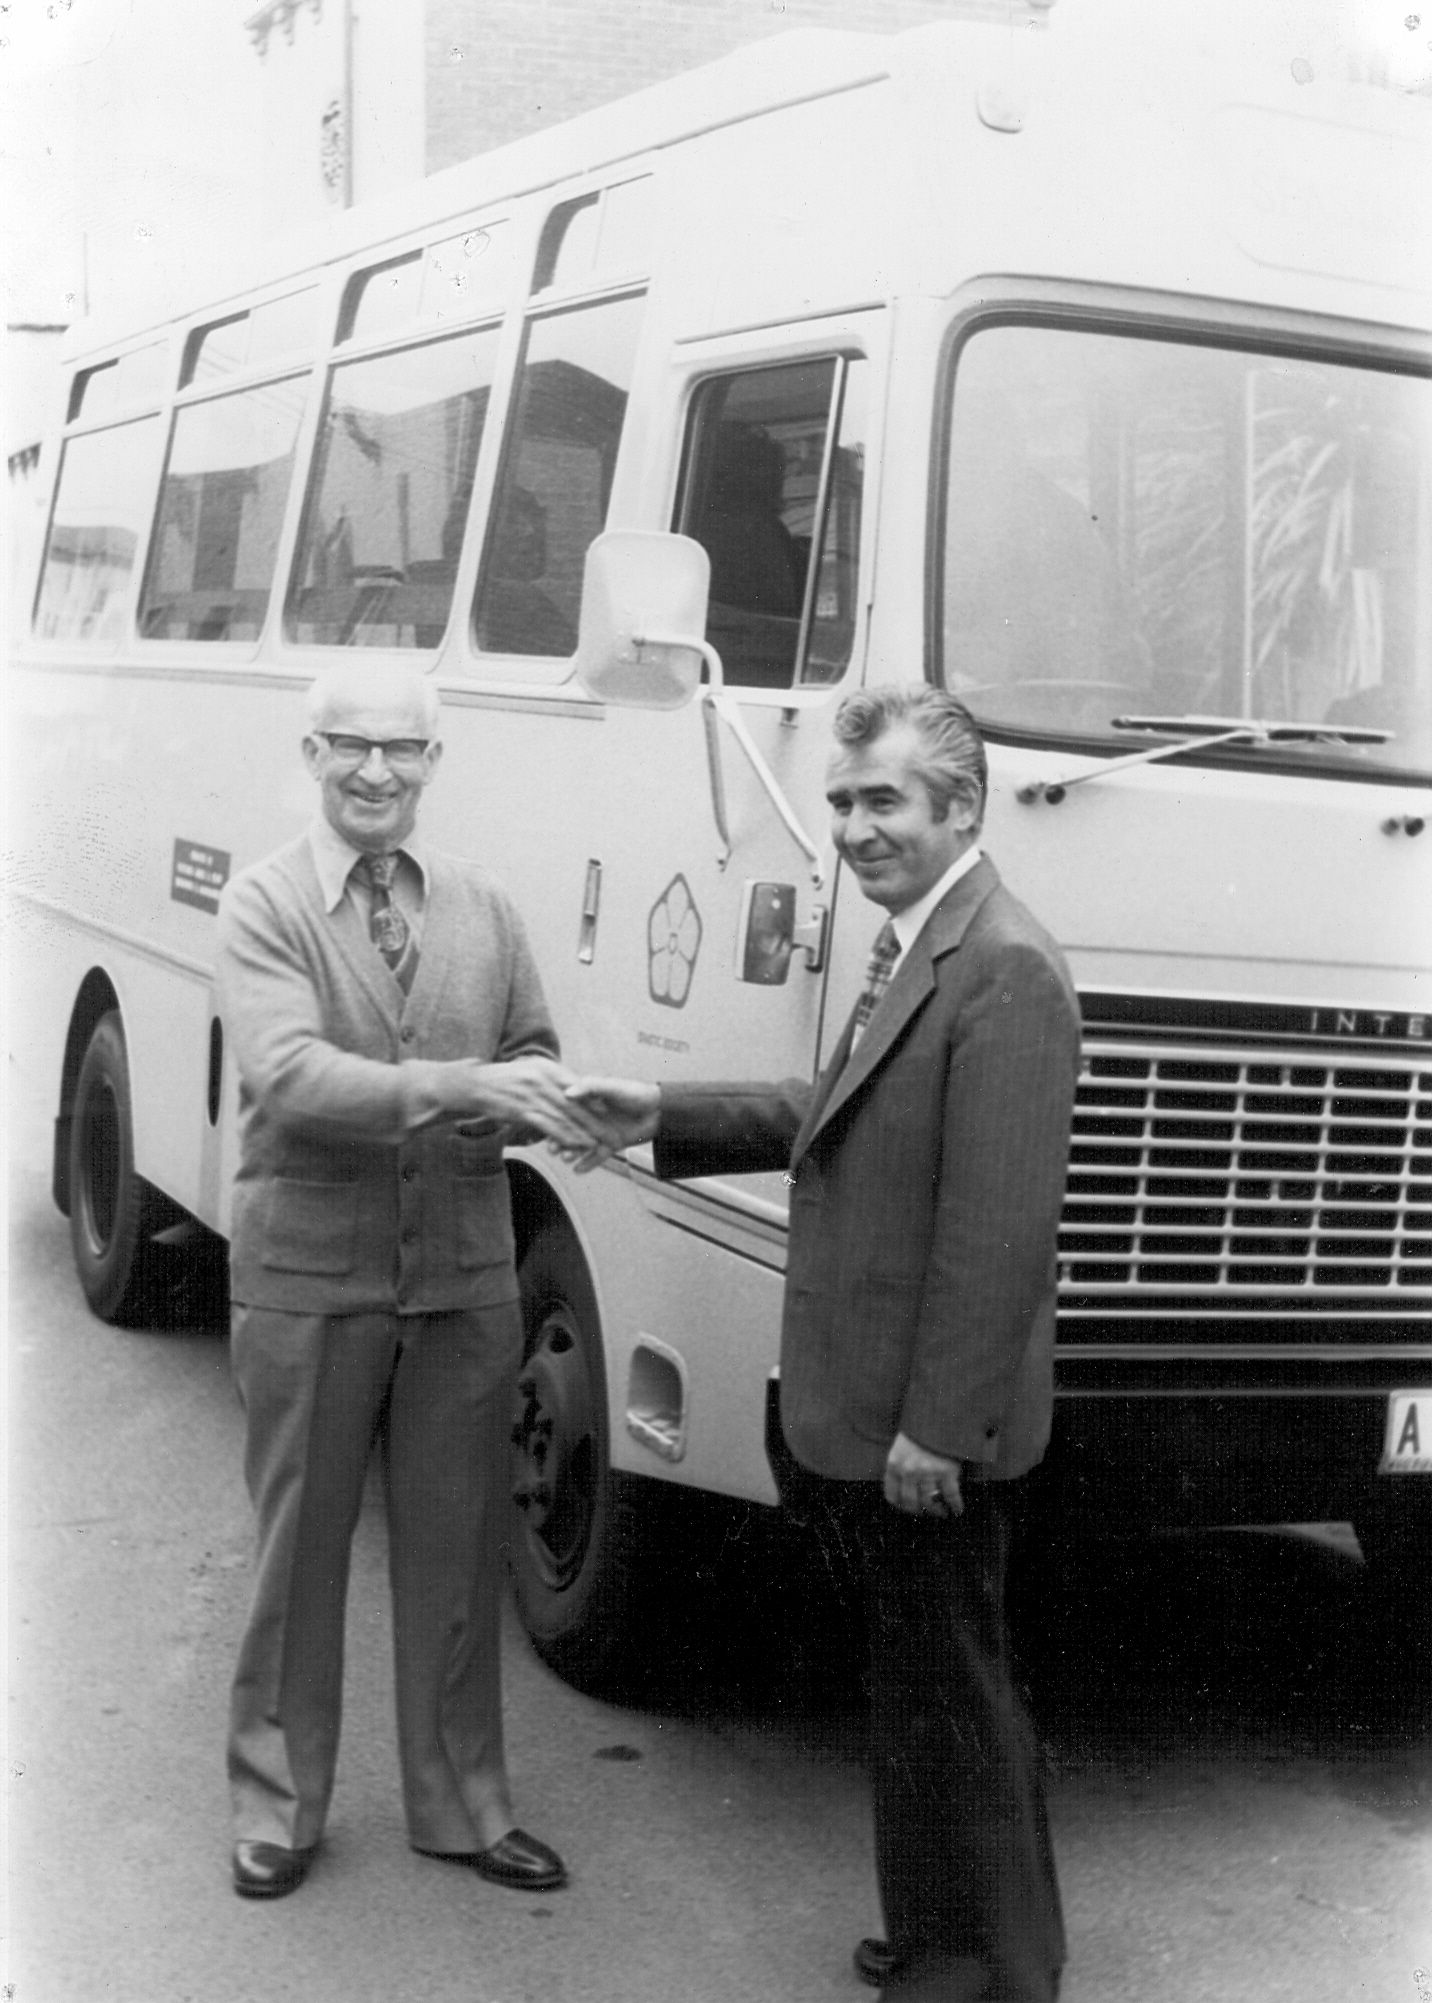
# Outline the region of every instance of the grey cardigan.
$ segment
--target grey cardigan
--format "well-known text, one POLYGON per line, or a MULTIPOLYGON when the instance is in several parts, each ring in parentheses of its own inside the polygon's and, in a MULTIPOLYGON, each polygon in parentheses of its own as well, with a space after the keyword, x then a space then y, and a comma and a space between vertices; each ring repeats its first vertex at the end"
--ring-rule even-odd
POLYGON ((326 912, 307 835, 241 873, 227 886, 220 904, 218 986, 222 1021, 238 1070, 240 1143, 231 1226, 231 1291, 234 1301, 297 1312, 434 1311, 497 1303, 516 1297, 509 1195, 499 1136, 463 1127, 456 1111, 465 1067, 529 1054, 558 1055, 558 1043, 521 921, 506 895, 484 870, 461 858, 430 851, 421 958, 410 995, 405 996, 348 901, 326 912))

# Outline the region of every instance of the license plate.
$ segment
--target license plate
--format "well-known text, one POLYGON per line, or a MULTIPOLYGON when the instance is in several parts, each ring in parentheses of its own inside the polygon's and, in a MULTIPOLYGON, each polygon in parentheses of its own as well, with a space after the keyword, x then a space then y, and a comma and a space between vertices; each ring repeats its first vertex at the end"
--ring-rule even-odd
POLYGON ((1432 1474, 1432 1388, 1390 1394, 1383 1454, 1378 1473, 1387 1474, 1432 1474))

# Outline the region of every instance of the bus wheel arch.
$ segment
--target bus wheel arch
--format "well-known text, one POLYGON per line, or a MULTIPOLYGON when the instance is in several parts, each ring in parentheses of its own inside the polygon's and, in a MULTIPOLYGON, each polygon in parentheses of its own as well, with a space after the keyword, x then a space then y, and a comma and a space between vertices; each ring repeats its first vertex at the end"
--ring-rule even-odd
MULTIPOLYGON (((112 1005, 99 1012, 81 1041, 72 1026, 71 1045, 81 1051, 61 1118, 67 1164, 64 1193, 75 1266, 89 1307, 103 1320, 124 1324, 141 1319, 149 1302, 149 1243, 161 1219, 162 1198, 135 1170, 133 1140, 133 1108, 126 1041, 119 1009, 112 1005)), ((66 1050, 66 1083, 70 1075, 71 1054, 66 1050)))
POLYGON ((605 1360, 595 1291, 578 1239, 549 1188, 519 1164, 512 1164, 524 1348, 513 1412, 512 1447, 513 1501, 509 1561, 519 1613, 536 1649, 548 1664, 579 1687, 595 1688, 611 1681, 623 1664, 636 1595, 643 1581, 641 1515, 629 1480, 611 1469, 605 1360))

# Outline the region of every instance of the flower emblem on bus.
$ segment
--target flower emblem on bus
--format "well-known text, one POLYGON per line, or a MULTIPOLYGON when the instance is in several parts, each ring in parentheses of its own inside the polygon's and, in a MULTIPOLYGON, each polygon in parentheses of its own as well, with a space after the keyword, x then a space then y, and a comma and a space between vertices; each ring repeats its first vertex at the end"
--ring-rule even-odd
POLYGON ((676 875, 653 906, 648 921, 649 965, 649 992, 655 1003, 674 1008, 683 1008, 688 997, 702 935, 702 924, 685 877, 676 875))

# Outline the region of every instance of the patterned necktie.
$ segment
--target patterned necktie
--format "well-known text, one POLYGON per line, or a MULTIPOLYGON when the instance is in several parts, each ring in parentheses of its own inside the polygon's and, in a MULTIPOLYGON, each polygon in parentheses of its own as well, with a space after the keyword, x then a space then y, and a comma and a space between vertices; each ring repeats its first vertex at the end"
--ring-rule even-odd
POLYGON ((407 920, 392 896, 392 885, 397 865, 396 853, 364 856, 358 864, 370 887, 369 931, 373 942, 406 993, 410 991, 418 960, 417 945, 407 920))
POLYGON ((857 1000, 850 1048, 852 1055, 891 979, 894 965, 900 953, 899 941, 892 922, 887 920, 875 938, 868 967, 865 986, 857 1000))

